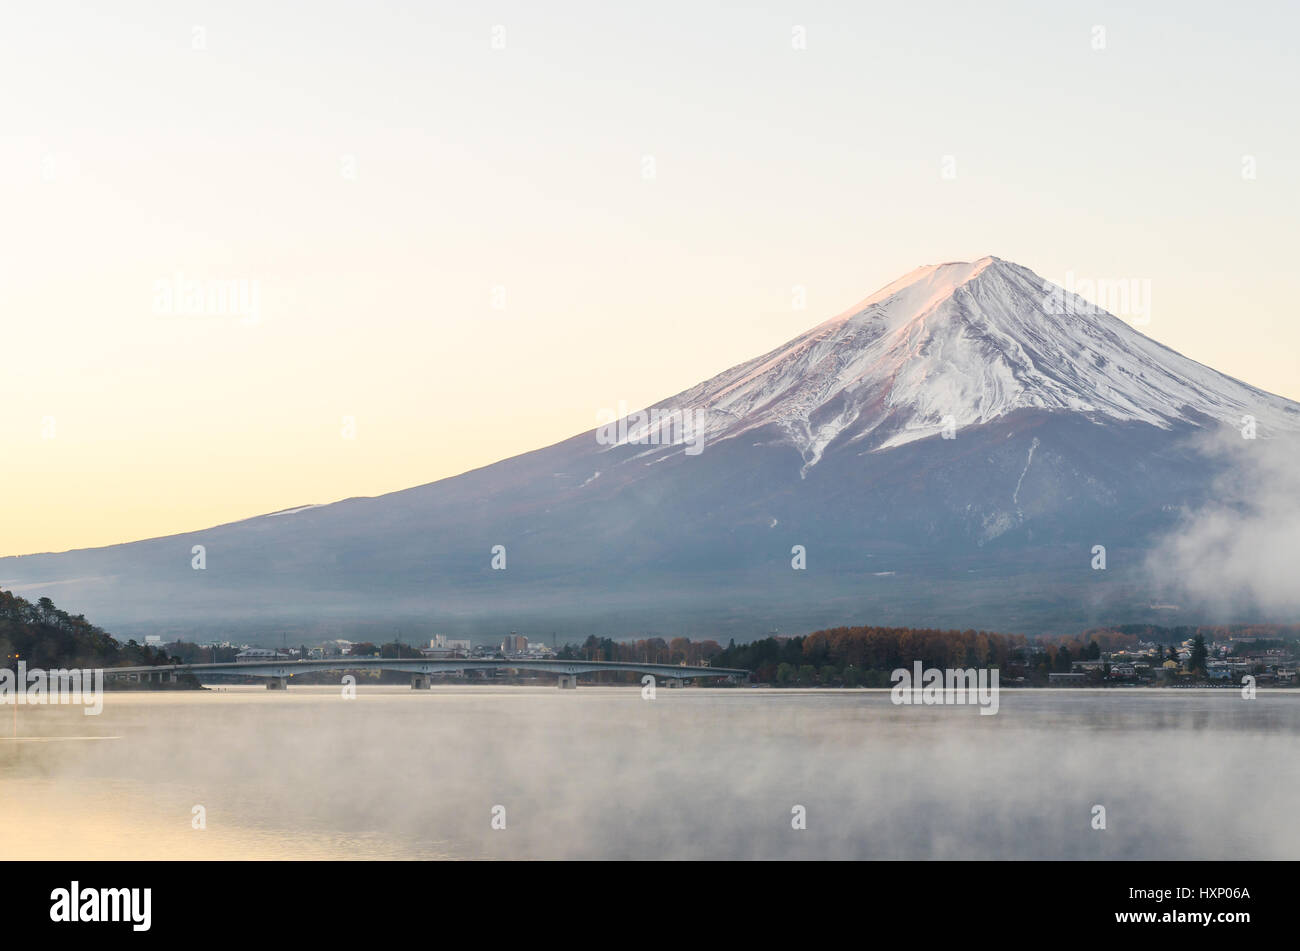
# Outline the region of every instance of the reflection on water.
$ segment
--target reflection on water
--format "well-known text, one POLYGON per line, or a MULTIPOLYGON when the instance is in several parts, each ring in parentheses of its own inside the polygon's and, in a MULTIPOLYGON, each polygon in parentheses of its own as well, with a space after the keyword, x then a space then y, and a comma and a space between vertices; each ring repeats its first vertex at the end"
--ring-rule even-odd
POLYGON ((344 701, 338 688, 293 686, 287 693, 236 687, 204 693, 109 693, 100 717, 84 717, 79 708, 20 707, 16 733, 27 742, 0 739, 0 813, 6 820, 0 858, 544 858, 548 857, 885 858, 1293 858, 1300 854, 1296 736, 1300 729, 1300 691, 1262 692, 1251 702, 1234 690, 1003 691, 999 715, 982 718, 975 707, 893 706, 886 691, 661 690, 652 702, 634 688, 361 688, 357 700, 344 701), (1090 828, 1092 805, 1106 806, 1107 830, 1090 828), (807 830, 791 829, 791 808, 806 806, 807 830), (206 808, 206 830, 190 828, 195 805, 206 808), (496 805, 505 806, 506 830, 490 827, 496 805), (36 737, 104 737, 34 743, 36 737))

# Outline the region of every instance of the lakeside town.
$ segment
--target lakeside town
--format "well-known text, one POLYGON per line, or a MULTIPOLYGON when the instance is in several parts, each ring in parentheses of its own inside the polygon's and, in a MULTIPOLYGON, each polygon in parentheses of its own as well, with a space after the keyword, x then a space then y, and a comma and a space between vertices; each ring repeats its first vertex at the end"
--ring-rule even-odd
MULTIPOLYGON (((439 634, 430 639, 427 645, 417 647, 396 641, 385 645, 336 639, 312 647, 284 648, 273 649, 225 642, 200 646, 200 651, 209 651, 214 659, 248 663, 255 662, 338 659, 344 657, 371 657, 443 659, 478 658, 545 660, 558 656, 553 648, 540 641, 530 642, 526 636, 512 632, 496 644, 473 644, 470 639, 458 639, 439 634)), ((146 642, 153 646, 174 650, 178 645, 163 645, 160 638, 146 638, 146 642)))
MULTIPOLYGON (((341 658, 422 660, 491 659, 491 670, 447 671, 446 676, 525 683, 534 677, 504 661, 593 661, 750 670, 750 685, 835 688, 891 687, 891 672, 920 662, 932 669, 998 669, 1001 686, 1024 688, 1230 686, 1246 682, 1257 686, 1290 687, 1300 686, 1300 625, 1264 624, 1164 627, 1140 624, 1091 629, 1075 635, 1023 635, 970 630, 864 626, 831 628, 804 635, 784 635, 777 630, 751 641, 651 637, 618 640, 591 635, 580 643, 562 643, 558 633, 536 638, 514 631, 494 639, 432 634, 409 643, 395 632, 394 640, 380 644, 337 637, 291 647, 288 631, 280 633, 281 646, 266 646, 273 634, 254 644, 228 640, 200 643, 154 635, 120 641, 78 616, 69 615, 45 597, 34 603, 0 591, 0 655, 10 667, 20 661, 45 667, 226 664, 336 660, 341 658)), ((630 671, 608 670, 590 674, 598 683, 636 682, 630 671)), ((378 682, 397 682, 400 676, 359 663, 378 682)), ((307 677, 327 676, 304 670, 307 677)))
MULTIPOLYGON (((1103 684, 1128 685, 1184 685, 1201 682, 1239 684, 1244 676, 1253 676, 1257 684, 1296 685, 1297 650, 1290 647, 1257 646, 1260 638, 1253 636, 1229 637, 1225 640, 1207 642, 1199 635, 1176 644, 1166 645, 1140 641, 1134 648, 1109 651, 1096 650, 1086 657, 1070 660, 1069 671, 1048 671, 1049 686, 1083 686, 1103 684)), ((1026 648, 1027 660, 1031 663, 1045 652, 1043 648, 1026 648)))
MULTIPOLYGON (((436 634, 421 646, 395 640, 381 645, 338 638, 309 646, 271 648, 230 642, 206 644, 163 643, 160 637, 146 637, 146 645, 185 663, 329 660, 347 657, 363 658, 540 660, 579 659, 726 666, 752 666, 755 684, 806 687, 884 687, 884 666, 828 663, 816 639, 823 632, 805 637, 774 636, 739 647, 733 641, 725 648, 713 640, 695 641, 685 638, 620 641, 591 637, 580 645, 547 643, 513 631, 494 643, 436 634), (748 656, 766 646, 783 656, 774 665, 748 656), (793 658, 792 652, 811 656, 793 658)), ((1161 640, 1129 636, 1119 645, 1114 634, 1101 634, 1073 644, 1021 639, 1004 651, 968 644, 960 660, 947 659, 948 666, 995 666, 1001 668, 1004 687, 1056 687, 1223 686, 1239 684, 1248 676, 1261 686, 1296 686, 1300 654, 1297 644, 1254 631, 1212 630, 1208 639, 1202 631, 1181 639, 1161 640)), ((966 632, 977 640, 1000 637, 966 632)))

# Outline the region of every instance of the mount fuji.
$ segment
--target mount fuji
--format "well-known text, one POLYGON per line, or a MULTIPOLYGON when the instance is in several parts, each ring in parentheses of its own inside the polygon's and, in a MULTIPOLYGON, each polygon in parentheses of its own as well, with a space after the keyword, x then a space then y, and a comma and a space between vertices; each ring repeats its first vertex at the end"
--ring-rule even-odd
POLYGON ((1121 422, 1144 422, 1161 428, 1210 418, 1237 425, 1247 413, 1271 429, 1290 430, 1300 426, 1297 405, 1240 383, 1161 346, 1099 308, 1044 281, 1028 269, 989 256, 974 262, 957 262, 921 267, 775 351, 727 371, 668 402, 702 409, 716 422, 707 435, 725 439, 771 423, 783 429, 805 460, 805 473, 836 440, 860 450, 888 449, 941 433, 942 428, 987 424, 1020 409, 1070 411, 1121 422))
POLYGON ((1205 618, 1169 602, 1145 568, 1151 549, 1186 513, 1212 500, 1225 463, 1199 449, 1204 440, 1248 427, 1262 439, 1289 439, 1300 431, 1300 406, 1214 371, 1151 340, 1124 322, 1011 262, 989 257, 921 267, 784 345, 645 409, 550 447, 437 482, 386 495, 293 509, 196 532, 98 549, 0 559, 0 585, 30 597, 45 595, 122 635, 239 633, 241 637, 406 631, 493 635, 512 628, 535 634, 750 636, 862 623, 997 629, 1030 633, 1117 622, 1187 623, 1205 618), (192 570, 193 545, 205 546, 206 569, 192 570), (1096 545, 1105 547, 1106 570, 1096 570, 1096 545))

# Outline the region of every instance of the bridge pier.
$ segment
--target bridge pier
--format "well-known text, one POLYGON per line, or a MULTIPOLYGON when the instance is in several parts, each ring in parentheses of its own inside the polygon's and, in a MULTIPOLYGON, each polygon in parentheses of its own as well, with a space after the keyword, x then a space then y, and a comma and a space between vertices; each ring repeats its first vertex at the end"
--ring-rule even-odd
POLYGON ((557 686, 561 689, 577 689, 577 676, 572 674, 560 674, 558 677, 558 682, 557 686))
POLYGON ((420 673, 412 674, 411 685, 411 689, 416 690, 425 690, 430 689, 430 677, 426 674, 420 673))
POLYGON ((287 685, 288 677, 272 677, 268 679, 267 686, 267 690, 287 690, 287 685))

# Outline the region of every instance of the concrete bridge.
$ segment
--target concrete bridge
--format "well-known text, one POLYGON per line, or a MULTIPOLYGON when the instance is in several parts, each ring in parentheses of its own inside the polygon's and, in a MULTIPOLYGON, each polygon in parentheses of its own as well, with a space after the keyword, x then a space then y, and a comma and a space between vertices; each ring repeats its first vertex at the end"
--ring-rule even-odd
POLYGON ((201 679, 211 676, 250 676, 267 678, 267 689, 286 689, 290 678, 298 674, 317 671, 378 669, 411 673, 411 689, 429 689, 431 675, 478 670, 529 670, 556 673, 559 688, 575 689, 579 674, 611 670, 651 675, 671 688, 681 687, 686 679, 725 678, 732 682, 744 682, 750 678, 750 670, 632 662, 563 660, 532 660, 501 658, 399 659, 342 657, 320 660, 232 662, 105 668, 105 678, 122 678, 143 682, 170 682, 185 672, 201 679))

